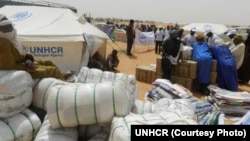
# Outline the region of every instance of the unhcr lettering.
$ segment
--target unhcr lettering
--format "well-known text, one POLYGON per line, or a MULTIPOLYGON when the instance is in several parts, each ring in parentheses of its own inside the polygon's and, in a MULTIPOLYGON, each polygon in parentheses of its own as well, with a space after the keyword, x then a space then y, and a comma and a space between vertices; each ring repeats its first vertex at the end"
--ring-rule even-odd
POLYGON ((63 54, 63 47, 26 47, 28 46, 24 47, 25 51, 30 53, 33 54, 48 54, 52 53, 53 54, 63 54))

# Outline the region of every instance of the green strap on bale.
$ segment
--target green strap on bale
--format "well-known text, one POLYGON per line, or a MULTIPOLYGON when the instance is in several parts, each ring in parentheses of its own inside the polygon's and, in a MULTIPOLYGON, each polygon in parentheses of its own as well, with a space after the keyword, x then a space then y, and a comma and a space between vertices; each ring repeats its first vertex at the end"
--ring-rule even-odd
POLYGON ((78 124, 80 124, 77 111, 77 91, 79 86, 77 86, 75 90, 75 94, 74 99, 75 103, 74 101, 75 105, 74 106, 75 108, 75 112, 77 123, 78 124))
POLYGON ((43 110, 44 108, 45 103, 44 105, 45 102, 45 98, 50 87, 53 83, 53 81, 51 82, 50 83, 46 89, 45 93, 43 95, 42 104, 43 110))
POLYGON ((14 141, 17 139, 15 133, 13 129, 9 124, 8 121, 2 120, 9 128, 12 133, 13 137, 14 137, 14 141))
POLYGON ((63 127, 61 121, 60 122, 59 111, 58 113, 59 109, 59 106, 58 108, 59 101, 58 103, 59 99, 59 95, 61 88, 62 87, 60 87, 57 92, 56 101, 56 106, 57 118, 59 123, 61 127, 63 127))

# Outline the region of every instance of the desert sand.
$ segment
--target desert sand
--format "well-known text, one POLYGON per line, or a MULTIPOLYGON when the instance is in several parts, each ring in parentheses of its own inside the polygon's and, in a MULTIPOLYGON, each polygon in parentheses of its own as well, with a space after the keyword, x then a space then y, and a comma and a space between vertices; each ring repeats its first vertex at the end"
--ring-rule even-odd
MULTIPOLYGON (((154 47, 154 45, 145 46, 141 45, 134 45, 132 49, 132 52, 133 56, 127 56, 126 53, 126 43, 124 42, 119 42, 117 41, 113 42, 110 40, 108 40, 106 50, 106 54, 107 54, 111 53, 112 49, 117 49, 118 51, 118 56, 120 60, 120 63, 117 69, 120 72, 126 74, 130 74, 135 75, 136 71, 136 67, 139 65, 143 65, 156 64, 156 58, 161 56, 159 54, 155 54, 154 47)), ((139 99, 141 100, 145 100, 144 98, 147 91, 151 89, 153 87, 152 84, 147 83, 143 82, 137 81, 137 83, 139 91, 139 99)), ((248 85, 240 85, 239 83, 239 91, 249 91, 250 93, 250 86, 248 85)), ((199 93, 197 90, 192 90, 192 92, 194 95, 195 96, 203 100, 204 100, 204 94, 199 93)))

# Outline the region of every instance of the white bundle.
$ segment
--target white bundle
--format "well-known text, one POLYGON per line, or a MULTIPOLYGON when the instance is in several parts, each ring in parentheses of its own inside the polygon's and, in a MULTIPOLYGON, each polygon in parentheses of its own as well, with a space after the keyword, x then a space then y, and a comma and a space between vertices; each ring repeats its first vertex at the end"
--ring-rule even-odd
POLYGON ((140 115, 131 113, 128 115, 124 117, 114 117, 112 122, 110 135, 109 136, 109 141, 129 141, 130 139, 131 124, 132 125, 178 125, 182 124, 184 125, 188 125, 190 124, 195 125, 199 124, 197 122, 193 120, 187 119, 179 113, 170 111, 172 112, 163 112, 156 114, 151 113, 147 113, 143 115, 140 115))
POLYGON ((153 103, 150 101, 146 101, 138 100, 138 98, 135 102, 134 107, 132 107, 132 111, 131 112, 135 114, 139 114, 141 115, 147 113, 152 113, 152 107, 153 103))
POLYGON ((87 141, 107 141, 109 136, 109 134, 103 131, 102 131, 100 132, 99 132, 96 134, 90 139, 87 141))
POLYGON ((47 107, 48 107, 47 111, 48 117, 50 121, 53 128, 66 127, 74 127, 78 125, 88 125, 92 124, 97 123, 101 125, 105 125, 110 124, 114 116, 123 116, 127 115, 130 111, 131 107, 130 108, 129 98, 128 94, 123 84, 119 80, 114 82, 104 82, 96 84, 94 83, 89 83, 85 84, 79 83, 72 83, 68 85, 60 85, 54 86, 50 88, 48 94, 47 107))
POLYGON ((197 120, 196 118, 194 106, 193 108, 192 103, 189 99, 175 99, 163 98, 159 100, 153 105, 153 113, 159 113, 165 111, 175 111, 180 113, 188 119, 197 120))
POLYGON ((80 125, 78 129, 79 134, 79 138, 82 140, 87 140, 94 137, 97 133, 102 132, 104 132, 108 134, 110 133, 111 124, 110 124, 106 126, 102 126, 97 124, 94 124, 90 125, 80 125))
POLYGON ((3 141, 33 141, 33 140, 37 134, 38 131, 41 125, 41 122, 37 115, 28 109, 25 110, 25 111, 18 114, 14 116, 7 118, 3 120, 0 120, 0 140, 3 141))
POLYGON ((28 72, 24 71, 14 70, 9 70, 3 71, 5 70, 0 70, 0 99, 4 99, 14 97, 16 96, 14 95, 18 95, 24 92, 26 89, 31 87, 33 83, 33 80, 31 76, 28 72))
POLYGON ((74 128, 61 128, 55 129, 51 128, 51 125, 46 115, 43 122, 41 127, 34 141, 77 141, 78 139, 78 131, 76 127, 74 128))
POLYGON ((138 87, 136 83, 137 82, 135 76, 133 75, 129 75, 121 73, 116 73, 108 71, 103 71, 99 69, 94 68, 82 67, 76 78, 76 81, 74 82, 81 83, 98 83, 108 81, 113 81, 118 80, 123 82, 126 88, 130 95, 130 98, 131 108, 135 101, 135 99, 138 99, 138 87))
POLYGON ((193 60, 192 53, 193 48, 189 46, 183 46, 182 57, 183 59, 188 60, 193 60))
POLYGON ((2 100, 1 99, 0 106, 0 118, 6 118, 19 113, 25 110, 31 104, 33 95, 31 86, 30 88, 26 88, 28 89, 21 94, 17 95, 16 96, 16 97, 8 99, 2 100))
POLYGON ((38 82, 37 83, 34 87, 33 90, 33 95, 32 106, 36 107, 37 108, 43 109, 43 110, 47 111, 47 104, 46 104, 47 102, 48 92, 50 88, 56 85, 59 85, 68 84, 68 82, 63 81, 59 79, 53 78, 44 78, 42 79, 38 82))
POLYGON ((91 68, 86 67, 82 67, 80 70, 80 71, 77 76, 75 82, 80 83, 97 83, 101 82, 102 77, 103 73, 103 71, 99 69, 93 68, 89 69, 91 68))

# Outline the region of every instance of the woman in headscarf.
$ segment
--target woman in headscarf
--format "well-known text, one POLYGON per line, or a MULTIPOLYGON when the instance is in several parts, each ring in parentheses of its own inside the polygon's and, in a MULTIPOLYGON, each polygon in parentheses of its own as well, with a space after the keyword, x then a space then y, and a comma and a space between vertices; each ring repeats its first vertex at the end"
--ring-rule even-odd
POLYGON ((195 42, 192 44, 193 50, 192 49, 193 60, 197 62, 198 67, 197 68, 197 78, 198 82, 200 85, 200 89, 202 93, 209 94, 207 87, 209 84, 211 74, 212 66, 212 56, 209 48, 207 42, 206 44, 205 37, 202 35, 198 35, 196 38, 196 42, 195 42))
POLYGON ((230 50, 236 62, 236 66, 237 70, 239 69, 243 62, 245 49, 245 46, 243 38, 241 35, 236 35, 233 39, 234 45, 230 46, 229 50, 230 50))
POLYGON ((238 89, 238 78, 236 66, 236 63, 233 57, 231 52, 230 52, 229 48, 221 38, 217 38, 215 41, 215 46, 211 48, 211 50, 214 56, 217 61, 217 82, 219 87, 225 89, 232 91, 237 91, 238 89))

